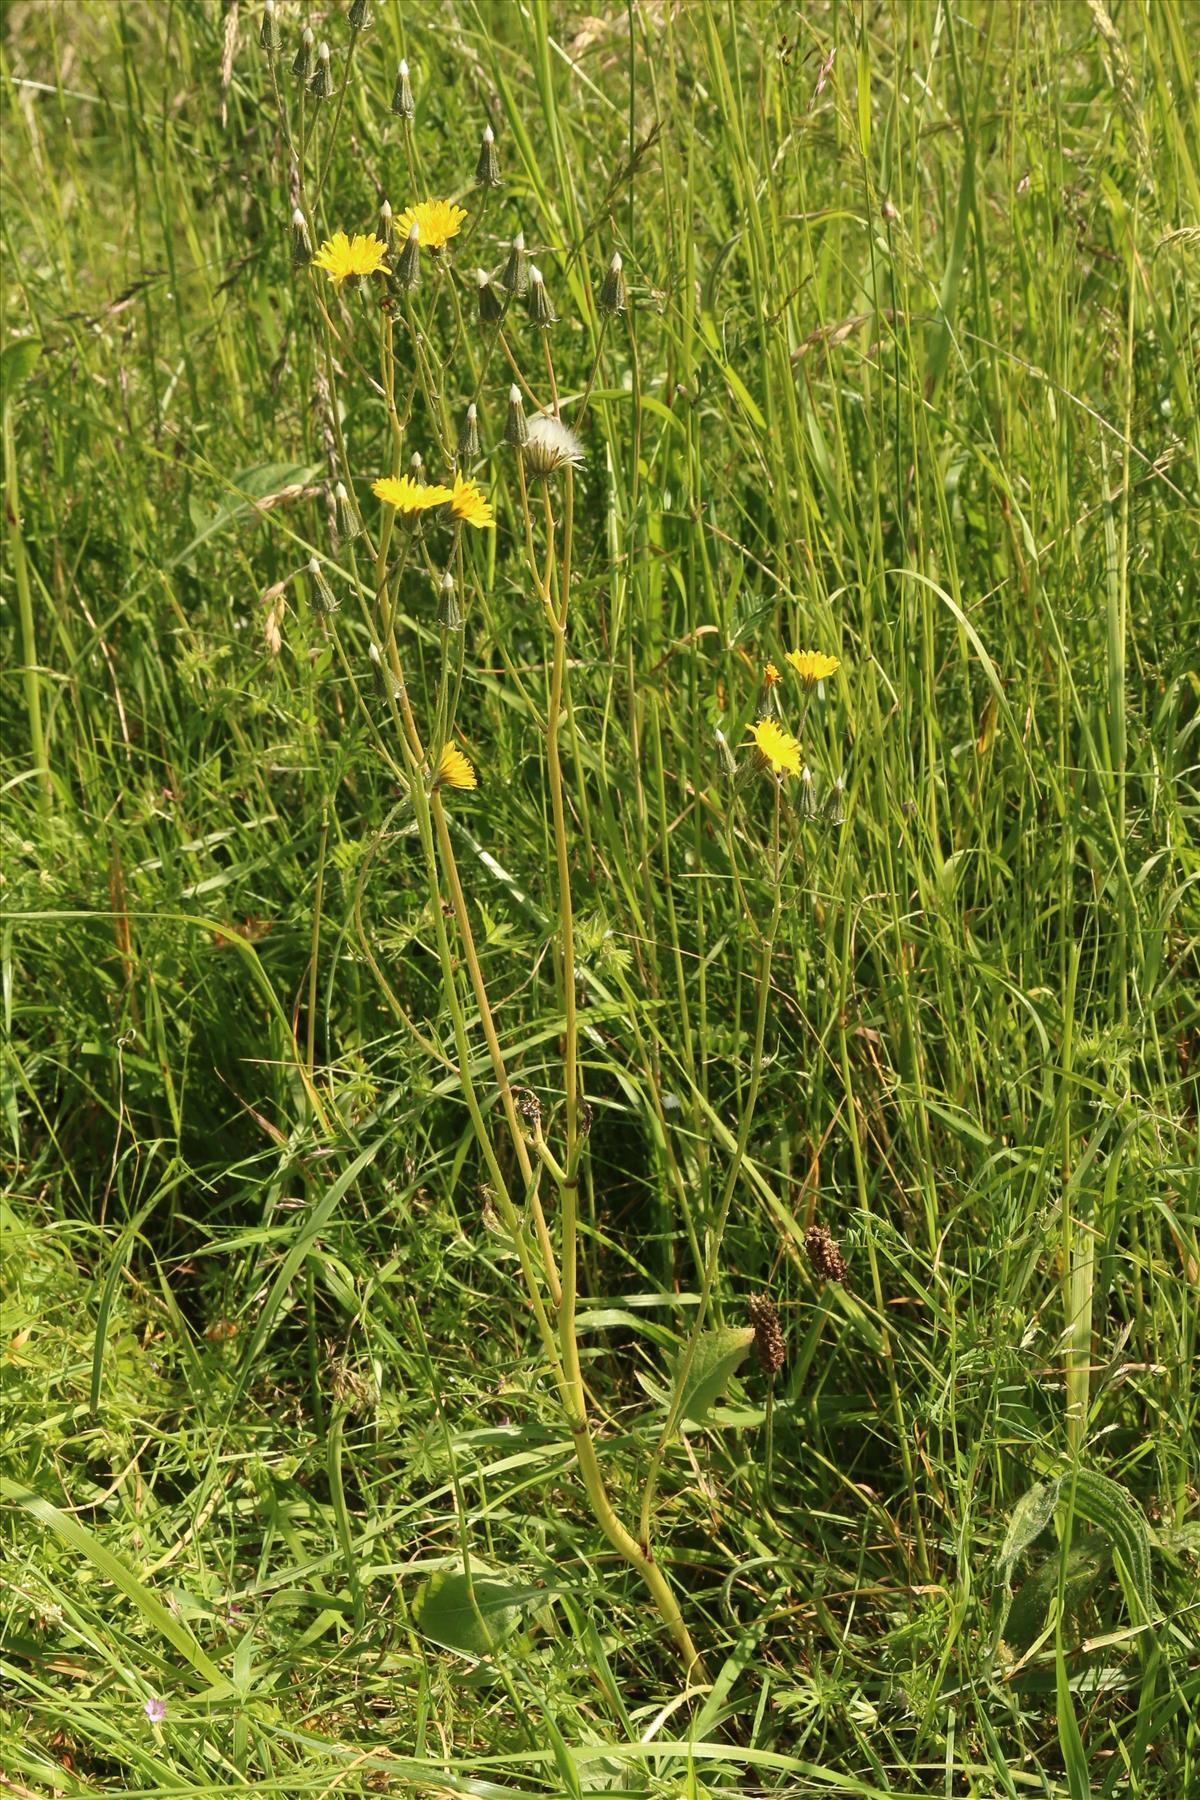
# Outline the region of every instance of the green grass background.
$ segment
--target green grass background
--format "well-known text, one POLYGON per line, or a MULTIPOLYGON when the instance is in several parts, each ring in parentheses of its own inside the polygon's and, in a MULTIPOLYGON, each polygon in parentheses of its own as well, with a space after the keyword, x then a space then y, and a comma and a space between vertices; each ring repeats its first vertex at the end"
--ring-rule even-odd
MULTIPOLYGON (((751 1293, 772 1295, 788 1341, 766 1441, 767 1384, 751 1363, 666 1464, 657 1543, 717 1682, 689 1695, 636 1580, 609 1552, 584 1506, 509 1253, 485 1222, 481 1164, 460 1097, 420 863, 343 668, 294 583, 275 656, 260 596, 317 553, 339 560, 328 507, 328 420, 306 281, 290 268, 288 174, 256 8, 198 0, 11 0, 3 16, 5 342, 39 341, 5 362, 3 1142, 3 1769, 14 1793, 236 1794, 1182 1796, 1200 1792, 1197 1551, 1198 569, 1200 158, 1194 0, 634 5, 376 3, 352 67, 315 229, 363 229, 412 198, 390 96, 400 54, 413 66, 421 173, 475 213, 466 276, 524 228, 562 318, 551 339, 567 417, 593 363, 598 280, 614 247, 624 254, 632 310, 609 332, 585 435, 571 650, 579 754, 568 770, 587 995, 584 1348, 607 1476, 628 1514, 700 1279, 695 1260, 744 1101, 757 951, 731 875, 718 727, 737 745, 761 700, 761 664, 800 643, 843 659, 806 725, 819 786, 846 780, 845 824, 808 830, 775 957, 764 1089, 722 1259, 718 1316, 740 1324, 751 1293), (417 1618, 422 1583, 467 1550, 506 1584, 513 1633, 493 1657, 463 1655, 417 1618), (802 1248, 814 1220, 840 1238, 849 1286, 822 1284, 802 1248), (481 216, 470 173, 489 117, 506 179, 481 216), (315 1129, 295 1064, 311 1024, 330 1132, 315 1129), (320 904, 317 1009, 309 1021, 308 956, 320 904)), ((452 811, 512 1072, 554 1109, 560 1020, 549 963, 552 847, 539 723, 547 670, 501 434, 508 371, 493 365, 480 404, 499 529, 471 549, 489 597, 468 619, 462 724, 484 785, 452 811)), ((387 453, 370 306, 352 303, 338 348, 338 390, 362 508, 387 453)), ((434 594, 410 581, 406 649, 418 709, 437 680, 434 594)), ((350 37, 342 6, 312 7, 340 81, 350 37)), ((367 695, 366 635, 348 598, 338 628, 367 695)), ((287 102, 302 5, 280 0, 287 102)), ((474 386, 461 358, 442 377, 456 417, 474 386)), ((514 323, 514 354, 542 382, 533 333, 514 323)))

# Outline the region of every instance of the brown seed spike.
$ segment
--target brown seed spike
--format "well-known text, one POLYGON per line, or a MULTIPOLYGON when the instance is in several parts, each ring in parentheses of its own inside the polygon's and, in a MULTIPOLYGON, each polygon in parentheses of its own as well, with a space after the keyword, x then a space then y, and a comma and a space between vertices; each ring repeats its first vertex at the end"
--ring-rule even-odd
POLYGON ((806 1232, 804 1241, 809 1260, 816 1274, 822 1279, 848 1285, 848 1270, 836 1240, 826 1226, 814 1224, 806 1232))
POLYGON ((753 1295, 748 1302, 749 1317, 754 1330, 754 1347, 760 1365, 765 1375, 774 1376, 782 1367, 785 1360, 785 1345, 775 1306, 767 1295, 753 1295))

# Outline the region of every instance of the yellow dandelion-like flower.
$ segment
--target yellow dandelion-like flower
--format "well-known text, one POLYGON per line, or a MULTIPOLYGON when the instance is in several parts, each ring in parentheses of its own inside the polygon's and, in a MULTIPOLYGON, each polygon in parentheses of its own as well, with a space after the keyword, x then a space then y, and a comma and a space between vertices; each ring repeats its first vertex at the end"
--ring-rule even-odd
POLYGON ((313 259, 314 266, 323 269, 338 287, 353 276, 368 276, 386 269, 387 246, 372 234, 357 234, 351 239, 343 232, 339 232, 323 243, 313 259))
POLYGON ((435 784, 439 786, 445 785, 457 789, 475 789, 478 784, 475 768, 465 754, 451 742, 446 742, 439 757, 435 774, 435 784))
POLYGON ((456 473, 453 491, 449 497, 453 516, 459 520, 479 528, 494 525, 494 512, 492 506, 474 480, 464 478, 460 473, 456 473))
POLYGON ((762 758, 772 769, 782 773, 800 774, 801 754, 799 743, 773 719, 764 717, 750 728, 750 734, 762 758))
POLYGON ((466 209, 444 200, 427 200, 406 208, 396 222, 397 239, 403 240, 408 237, 414 224, 418 227, 419 241, 423 248, 435 251, 443 249, 449 240, 458 233, 467 217, 466 209))
POLYGON ((768 661, 765 666, 763 674, 764 684, 769 688, 779 683, 781 679, 780 673, 773 661, 768 661))
POLYGON ((818 683, 830 677, 840 666, 840 659, 819 652, 794 650, 787 653, 786 660, 809 690, 818 683))
POLYGON ((399 478, 385 477, 373 482, 372 491, 376 497, 402 514, 411 517, 431 508, 447 504, 452 498, 452 490, 440 484, 421 484, 406 475, 399 478))

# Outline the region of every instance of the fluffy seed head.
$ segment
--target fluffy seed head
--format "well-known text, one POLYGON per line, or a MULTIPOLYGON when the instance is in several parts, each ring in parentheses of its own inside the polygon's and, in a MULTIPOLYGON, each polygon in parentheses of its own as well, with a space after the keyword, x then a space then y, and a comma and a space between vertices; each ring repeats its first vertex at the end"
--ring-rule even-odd
POLYGON ((528 433, 523 452, 526 470, 531 478, 545 481, 563 467, 580 465, 586 459, 583 446, 576 434, 560 420, 546 415, 540 415, 528 423, 528 433))

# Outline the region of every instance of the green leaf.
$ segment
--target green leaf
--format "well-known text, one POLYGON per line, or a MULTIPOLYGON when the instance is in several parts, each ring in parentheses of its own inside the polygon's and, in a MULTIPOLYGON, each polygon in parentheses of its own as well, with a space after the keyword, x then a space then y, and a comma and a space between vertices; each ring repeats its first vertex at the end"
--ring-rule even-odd
POLYGON ((12 389, 26 378, 32 370, 42 349, 41 339, 31 336, 11 341, 0 353, 0 391, 6 404, 12 389))
POLYGON ((544 1590, 506 1580, 473 1560, 469 1574, 465 1569, 440 1571, 422 1585, 413 1608, 416 1622, 423 1635, 443 1647, 476 1658, 489 1655, 517 1630, 525 1608, 532 1600, 545 1601, 544 1590))
POLYGON ((1150 1617, 1153 1611, 1149 1529, 1144 1516, 1127 1490, 1112 1478, 1088 1471, 1080 1471, 1076 1477, 1074 1499, 1076 1512, 1105 1537, 1114 1553, 1129 1613, 1135 1625, 1150 1617))
POLYGON ((753 1328, 723 1327, 701 1333, 690 1366, 685 1373, 686 1349, 680 1353, 673 1388, 673 1411, 678 1420, 702 1421, 746 1355, 754 1336, 753 1328))

